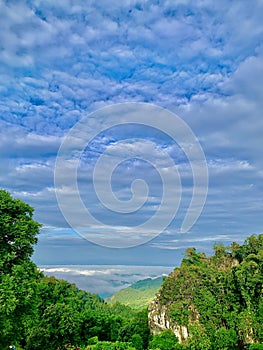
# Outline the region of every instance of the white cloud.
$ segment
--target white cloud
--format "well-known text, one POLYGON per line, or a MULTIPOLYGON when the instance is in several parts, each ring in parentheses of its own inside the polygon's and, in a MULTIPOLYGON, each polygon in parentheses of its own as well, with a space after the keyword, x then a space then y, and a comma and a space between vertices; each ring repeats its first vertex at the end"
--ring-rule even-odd
MULTIPOLYGON (((252 230, 258 231, 263 226, 258 213, 262 211, 262 179, 263 159, 261 155, 263 127, 262 110, 263 106, 262 43, 263 27, 261 15, 262 11, 262 0, 254 1, 252 6, 246 2, 212 1, 177 1, 176 5, 170 1, 111 1, 111 7, 106 1, 75 1, 51 1, 32 2, 0 2, 1 33, 0 66, 0 139, 1 161, 0 177, 1 185, 34 205, 41 221, 55 226, 66 225, 58 210, 53 187, 53 173, 55 157, 63 136, 79 120, 92 111, 110 104, 131 101, 151 102, 175 111, 188 122, 199 139, 204 150, 209 164, 210 182, 209 195, 204 220, 211 225, 204 228, 200 222, 199 230, 212 230, 218 217, 225 225, 239 222, 245 233, 249 224, 252 230), (249 222, 245 222, 245 211, 249 222)), ((157 167, 165 167, 161 149, 177 160, 177 167, 182 177, 186 201, 190 198, 192 185, 191 170, 186 160, 176 146, 146 137, 144 142, 136 140, 132 143, 118 142, 122 135, 120 131, 98 139, 93 151, 99 153, 108 148, 120 157, 142 151, 152 157, 157 167), (157 147, 153 146, 150 141, 157 142, 157 147)), ((130 180, 135 175, 149 175, 153 188, 144 218, 156 208, 160 185, 149 168, 143 163, 131 163, 120 168, 113 190, 124 199, 130 194, 130 180)), ((95 213, 100 214, 102 208, 96 205, 94 194, 83 186, 83 196, 88 194, 95 213)), ((90 174, 79 168, 79 181, 83 184, 91 182, 90 174)), ((67 186, 69 205, 74 190, 67 186)), ((173 184, 173 170, 169 176, 169 187, 173 184)), ((96 160, 97 155, 93 155, 89 167, 96 160)), ((171 195, 166 205, 174 203, 171 195)), ((103 182, 103 170, 99 178, 103 182)))
POLYGON ((234 173, 232 172, 248 171, 252 171, 256 169, 250 164, 249 165, 249 161, 244 160, 222 159, 212 159, 212 160, 208 162, 209 167, 210 171, 210 175, 212 175, 212 170, 216 173, 222 173, 229 172, 232 174, 234 173))
POLYGON ((65 266, 41 266, 40 268, 46 275, 54 275, 58 278, 66 279, 74 283, 79 287, 92 293, 97 293, 103 296, 112 294, 126 287, 139 280, 150 278, 154 278, 166 275, 172 271, 172 267, 162 266, 124 266, 96 265, 88 266, 90 265, 72 266, 69 265, 65 266))

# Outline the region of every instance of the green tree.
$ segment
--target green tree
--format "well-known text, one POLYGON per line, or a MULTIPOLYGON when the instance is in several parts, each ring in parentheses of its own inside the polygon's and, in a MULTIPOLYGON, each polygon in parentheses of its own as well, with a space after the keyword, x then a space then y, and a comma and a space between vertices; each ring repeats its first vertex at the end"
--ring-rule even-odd
POLYGON ((1 331, 0 344, 1 348, 5 348, 9 343, 16 343, 25 344, 26 335, 37 317, 36 285, 41 276, 37 269, 36 265, 29 260, 33 252, 33 246, 37 241, 36 235, 38 234, 41 225, 32 219, 33 209, 27 204, 17 199, 13 199, 9 193, 4 190, 0 190, 0 325, 1 331))
POLYGON ((71 304, 60 303, 47 307, 45 311, 38 327, 34 329, 28 338, 27 343, 27 350, 38 350, 46 349, 46 345, 50 347, 47 349, 64 349, 64 346, 68 343, 76 344, 80 341, 79 337, 80 329, 80 320, 75 308, 71 304), (36 344, 39 344, 39 347, 36 347, 36 344))
POLYGON ((143 341, 142 337, 138 334, 133 334, 131 338, 131 343, 136 350, 143 350, 143 341))
POLYGON ((37 295, 37 284, 41 276, 33 263, 29 261, 19 265, 17 265, 12 268, 12 274, 4 274, 1 276, 0 291, 0 326, 1 330, 0 345, 1 348, 8 344, 16 342, 24 344, 26 336, 29 330, 34 327, 38 320, 38 313, 37 308, 38 304, 37 295))
POLYGON ((249 350, 263 350, 263 344, 251 344, 249 348, 249 350))
POLYGON ((34 211, 32 207, 18 199, 13 199, 9 193, 4 190, 0 190, 0 273, 11 273, 13 266, 21 264, 24 262, 29 260, 33 252, 33 245, 37 243, 37 240, 36 236, 39 232, 41 225, 32 219, 33 213, 34 211))
POLYGON ((222 327, 223 328, 219 328, 215 333, 215 336, 213 342, 213 348, 216 350, 233 350, 237 349, 238 339, 236 333, 233 329, 226 329, 222 327))
POLYGON ((190 337, 188 343, 188 345, 190 350, 210 350, 211 348, 211 342, 205 330, 205 329, 200 323, 196 322, 196 323, 190 326, 190 337))
POLYGON ((170 329, 168 329, 163 331, 159 334, 154 335, 152 340, 149 343, 149 349, 152 350, 175 350, 177 347, 178 343, 178 339, 170 329))

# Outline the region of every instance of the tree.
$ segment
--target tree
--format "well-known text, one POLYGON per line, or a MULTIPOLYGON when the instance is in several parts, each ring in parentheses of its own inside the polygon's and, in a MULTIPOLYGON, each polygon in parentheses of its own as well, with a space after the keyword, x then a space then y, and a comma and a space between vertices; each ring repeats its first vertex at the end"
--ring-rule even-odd
POLYGON ((42 275, 31 261, 19 265, 15 265, 12 270, 12 274, 4 274, 1 276, 0 291, 0 327, 1 331, 0 342, 0 349, 5 348, 8 344, 17 342, 23 345, 28 331, 32 329, 38 321, 37 304, 38 306, 37 286, 38 282, 42 275))
POLYGON ((149 343, 149 349, 154 350, 175 350, 177 347, 178 343, 178 339, 170 329, 166 329, 159 334, 154 335, 152 340, 149 343))
POLYGON ((64 303, 57 303, 46 308, 38 327, 32 331, 27 341, 27 349, 29 350, 46 349, 44 350, 53 349, 64 349, 64 346, 69 343, 78 343, 80 339, 79 340, 80 328, 80 318, 73 305, 64 303), (45 343, 48 348, 44 347, 45 343), (39 347, 36 346, 37 343, 39 347))
POLYGON ((214 349, 223 350, 233 350, 237 349, 238 339, 236 334, 234 330, 232 329, 226 329, 222 327, 215 332, 214 343, 213 341, 214 347, 214 349))
POLYGON ((136 350, 143 350, 143 342, 142 337, 138 334, 133 334, 133 336, 131 338, 131 342, 133 346, 136 350))
POLYGON ((33 209, 27 204, 17 199, 13 199, 9 193, 4 190, 0 190, 0 326, 1 330, 0 347, 4 348, 11 342, 24 343, 27 331, 31 328, 36 316, 36 284, 42 274, 37 271, 36 265, 29 260, 33 252, 33 246, 37 241, 36 236, 38 233, 41 225, 32 219, 33 213, 33 209))
POLYGON ((192 350, 210 350, 211 346, 211 343, 209 338, 205 331, 205 328, 200 324, 196 322, 196 323, 190 326, 190 337, 188 343, 189 348, 192 350))
POLYGON ((13 266, 21 264, 25 261, 28 261, 33 253, 33 245, 37 243, 37 239, 36 236, 39 232, 41 225, 32 219, 33 213, 34 211, 32 207, 18 199, 13 199, 9 193, 4 190, 0 190, 0 273, 10 273, 13 266))
POLYGON ((185 252, 185 254, 184 258, 182 262, 182 264, 185 264, 186 266, 193 265, 198 265, 202 263, 202 261, 206 258, 205 253, 203 253, 197 252, 195 248, 187 248, 185 252))

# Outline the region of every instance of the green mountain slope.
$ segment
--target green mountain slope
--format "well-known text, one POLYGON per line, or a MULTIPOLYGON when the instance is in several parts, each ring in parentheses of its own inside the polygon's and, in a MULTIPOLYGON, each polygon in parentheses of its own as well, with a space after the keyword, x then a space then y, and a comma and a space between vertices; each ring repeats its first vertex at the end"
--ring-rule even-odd
POLYGON ((105 300, 111 304, 118 302, 136 309, 142 309, 148 306, 154 298, 159 289, 163 283, 164 277, 159 277, 154 279, 149 278, 147 279, 141 280, 131 285, 131 286, 121 290, 105 300))

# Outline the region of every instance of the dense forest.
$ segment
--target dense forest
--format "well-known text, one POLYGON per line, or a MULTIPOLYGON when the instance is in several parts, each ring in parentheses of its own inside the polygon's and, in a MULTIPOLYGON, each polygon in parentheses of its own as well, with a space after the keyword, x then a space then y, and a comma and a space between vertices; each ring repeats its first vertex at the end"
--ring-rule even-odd
POLYGON ((166 350, 187 349, 191 350, 238 349, 263 349, 263 308, 263 235, 249 237, 242 246, 234 242, 230 247, 215 244, 213 256, 207 257, 193 248, 187 249, 180 267, 176 268, 165 280, 150 307, 139 311, 119 303, 108 304, 98 296, 80 290, 73 284, 51 277, 45 277, 31 260, 33 247, 36 243, 40 225, 33 220, 33 208, 18 199, 13 199, 8 192, 0 189, 0 348, 6 350, 12 345, 24 350, 54 350, 65 349, 98 350, 141 350, 145 349, 166 350))
POLYGON ((201 350, 218 349, 263 349, 259 344, 263 342, 263 235, 256 236, 252 235, 241 245, 233 243, 229 248, 217 243, 214 247, 214 256, 207 257, 193 248, 187 249, 180 267, 176 268, 165 280, 156 299, 149 307, 149 321, 152 331, 159 332, 168 325, 179 338, 181 343, 186 344, 189 349, 201 350))

